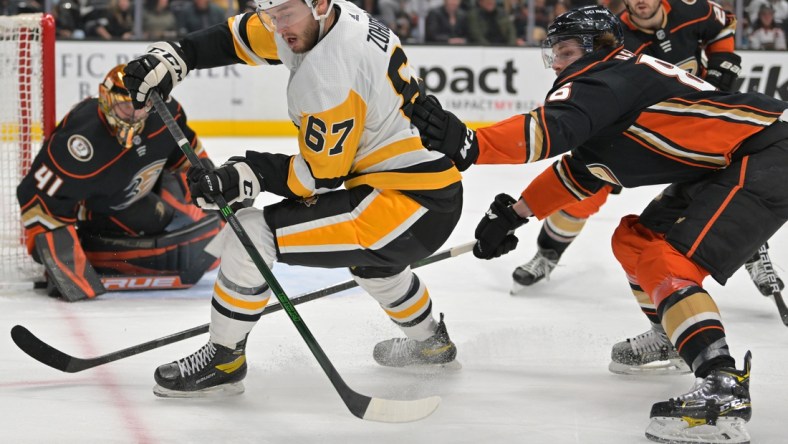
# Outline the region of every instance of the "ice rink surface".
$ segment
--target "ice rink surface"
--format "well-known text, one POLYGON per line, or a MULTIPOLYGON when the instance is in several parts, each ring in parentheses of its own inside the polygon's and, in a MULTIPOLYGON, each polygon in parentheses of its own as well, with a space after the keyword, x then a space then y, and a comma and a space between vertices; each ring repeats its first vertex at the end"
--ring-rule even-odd
MULTIPOLYGON (((207 323, 213 272, 190 290, 107 294, 96 300, 69 304, 32 291, 0 294, 0 442, 7 443, 531 443, 631 444, 648 442, 644 436, 651 404, 688 391, 693 376, 624 377, 607 371, 611 345, 649 328, 610 249, 610 237, 621 216, 639 212, 661 188, 647 187, 614 195, 569 249, 549 282, 541 282, 517 297, 509 296, 512 269, 533 257, 540 223, 533 221, 519 230, 520 244, 516 251, 494 261, 481 261, 468 254, 421 268, 416 272, 429 287, 435 313, 444 312, 449 332, 457 347, 461 370, 434 372, 381 368, 370 356, 375 343, 401 334, 372 299, 357 288, 302 305, 297 309, 345 381, 356 391, 371 396, 402 399, 439 395, 443 401, 435 413, 420 423, 386 424, 361 421, 350 414, 284 312, 264 316, 250 335, 247 353, 249 368, 244 395, 221 399, 157 399, 152 393, 154 367, 190 354, 206 342, 205 335, 79 373, 66 374, 40 364, 21 352, 10 340, 9 329, 19 323, 64 352, 81 357, 97 356, 207 323)), ((760 295, 742 268, 724 288, 709 279, 704 283, 721 310, 730 346, 738 365, 747 349, 753 351, 752 394, 754 415, 748 427, 754 444, 788 443, 788 328, 781 323, 773 303, 760 295)), ((465 206, 463 217, 445 248, 470 241, 476 224, 497 192, 515 195, 550 162, 533 165, 509 166, 476 166, 464 174, 465 206)), ((275 266, 273 271, 290 297, 348 279, 347 271, 275 266)), ((206 149, 218 162, 248 149, 295 152, 294 139, 205 139, 206 149)), ((783 278, 788 278, 788 236, 784 227, 770 242, 772 259, 783 278)), ((258 207, 274 201, 271 195, 260 197, 258 207)))

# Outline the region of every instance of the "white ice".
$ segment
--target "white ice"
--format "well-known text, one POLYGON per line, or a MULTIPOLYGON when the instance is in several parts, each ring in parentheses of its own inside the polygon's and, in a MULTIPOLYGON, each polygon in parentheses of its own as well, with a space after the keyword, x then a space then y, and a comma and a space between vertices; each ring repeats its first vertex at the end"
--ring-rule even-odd
MULTIPOLYGON (((18 323, 59 349, 80 357, 98 356, 209 322, 209 294, 216 273, 211 273, 192 289, 167 292, 113 293, 82 303, 65 303, 31 291, 0 295, 0 388, 0 442, 9 443, 375 443, 647 443, 644 435, 651 404, 688 391, 693 376, 625 377, 607 372, 611 345, 649 328, 610 249, 610 236, 622 215, 639 212, 661 188, 648 187, 613 196, 570 248, 548 282, 539 283, 517 298, 509 295, 512 269, 533 257, 540 222, 532 222, 519 230, 520 247, 497 261, 481 261, 468 254, 419 269, 417 273, 428 286, 436 314, 443 311, 450 334, 458 347, 462 370, 437 373, 382 368, 374 363, 370 353, 377 342, 400 334, 372 298, 357 289, 301 305, 297 309, 345 381, 357 391, 370 396, 404 399, 438 395, 443 401, 433 416, 411 424, 386 424, 361 421, 349 413, 284 311, 263 317, 250 336, 247 352, 250 367, 243 396, 221 399, 176 400, 155 398, 151 391, 155 366, 193 353, 208 337, 202 336, 79 373, 65 374, 32 360, 12 343, 8 331, 18 323)), ((780 322, 773 302, 761 296, 742 269, 723 287, 709 279, 705 284, 723 314, 729 344, 738 364, 747 350, 753 351, 752 392, 754 417, 748 425, 753 443, 786 444, 788 404, 788 329, 780 322)), ((497 192, 516 194, 550 162, 526 166, 475 166, 465 174, 465 211, 446 247, 470 241, 477 222, 497 192)), ((350 278, 347 271, 276 266, 273 271, 291 297, 350 278)), ((207 150, 219 161, 249 149, 294 152, 293 139, 205 139, 207 150)), ((783 277, 788 279, 788 240, 784 229, 770 241, 772 258, 783 277)), ((267 195, 257 201, 260 206, 274 201, 267 195)))

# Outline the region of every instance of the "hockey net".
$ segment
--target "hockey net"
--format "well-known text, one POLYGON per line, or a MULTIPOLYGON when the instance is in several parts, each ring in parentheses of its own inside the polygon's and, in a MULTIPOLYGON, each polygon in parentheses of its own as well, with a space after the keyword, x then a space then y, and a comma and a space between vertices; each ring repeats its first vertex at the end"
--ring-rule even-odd
POLYGON ((42 268, 28 256, 25 245, 25 234, 20 218, 20 208, 16 196, 16 189, 22 178, 28 173, 33 159, 40 148, 45 137, 55 128, 55 79, 54 53, 55 31, 53 16, 43 14, 21 14, 14 16, 0 16, 0 109, 0 191, 0 288, 8 288, 28 284, 42 277, 42 268))

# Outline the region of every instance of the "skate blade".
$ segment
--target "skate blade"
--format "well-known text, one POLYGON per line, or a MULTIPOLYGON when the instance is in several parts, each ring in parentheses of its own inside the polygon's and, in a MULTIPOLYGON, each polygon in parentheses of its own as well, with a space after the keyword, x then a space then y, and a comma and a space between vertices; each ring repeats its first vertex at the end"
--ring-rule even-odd
POLYGON ((243 384, 240 380, 239 382, 221 385, 212 387, 197 391, 178 391, 165 388, 157 384, 153 389, 154 396, 155 395, 162 398, 215 398, 233 396, 242 394, 245 389, 243 384))
MULTIPOLYGON (((680 418, 666 417, 654 417, 646 430, 645 435, 649 440, 662 443, 679 444, 714 443, 737 444, 750 444, 750 437, 745 425, 745 421, 740 418, 718 419, 715 425, 711 425, 703 423, 698 425, 691 425, 686 421, 680 418)), ((697 420, 704 423, 704 420, 697 420)))
POLYGON ((691 373, 691 369, 687 365, 682 359, 674 359, 665 361, 657 361, 640 366, 634 366, 613 362, 609 363, 609 371, 616 374, 626 375, 649 376, 672 375, 677 375, 691 373))
POLYGON ((399 367, 383 366, 386 368, 393 369, 399 372, 404 372, 413 374, 424 375, 437 374, 458 371, 462 369, 462 364, 456 359, 448 363, 438 364, 415 364, 399 367))
POLYGON ((517 282, 513 280, 512 286, 509 293, 512 296, 519 296, 527 294, 528 289, 530 289, 536 282, 532 284, 528 285, 524 285, 517 282))

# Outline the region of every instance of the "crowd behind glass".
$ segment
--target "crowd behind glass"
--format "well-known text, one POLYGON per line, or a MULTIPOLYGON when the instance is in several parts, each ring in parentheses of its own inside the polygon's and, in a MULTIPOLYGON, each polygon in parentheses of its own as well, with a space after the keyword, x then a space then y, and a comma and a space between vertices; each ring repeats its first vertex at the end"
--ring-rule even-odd
MULTIPOLYGON (((404 43, 415 44, 421 43, 457 45, 536 46, 544 38, 547 26, 553 18, 571 8, 599 3, 619 14, 625 7, 622 0, 351 0, 395 31, 404 43)), ((0 0, 0 15, 48 11, 56 17, 58 37, 62 39, 119 40, 151 40, 174 39, 181 35, 221 22, 231 15, 256 9, 252 0, 0 0)), ((737 49, 787 50, 788 41, 788 0, 720 0, 720 4, 726 9, 735 12, 738 18, 737 49)))

